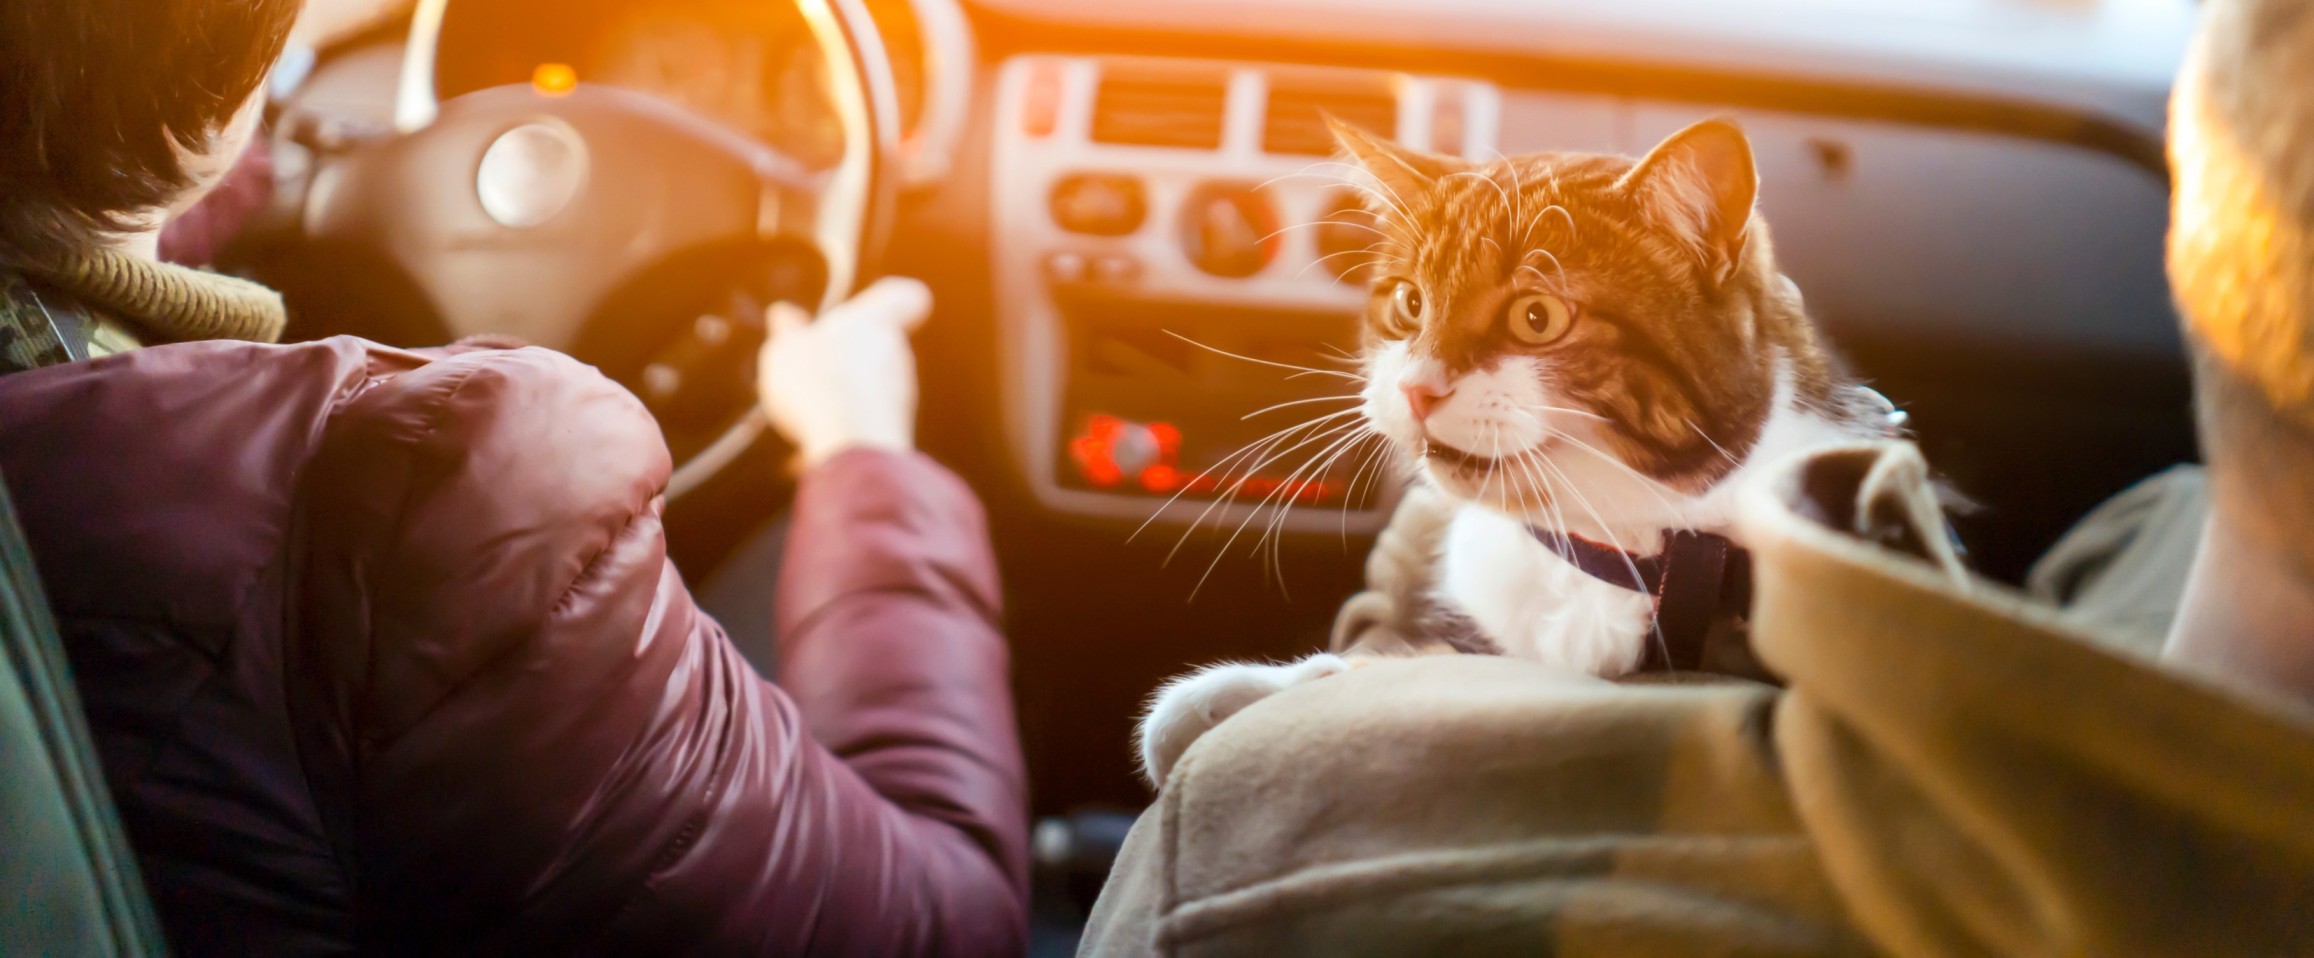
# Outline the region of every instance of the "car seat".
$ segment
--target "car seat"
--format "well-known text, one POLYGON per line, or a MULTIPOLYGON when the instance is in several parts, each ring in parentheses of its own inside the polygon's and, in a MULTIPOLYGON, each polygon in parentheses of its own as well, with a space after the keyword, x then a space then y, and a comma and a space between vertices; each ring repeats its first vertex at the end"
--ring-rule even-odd
POLYGON ((4 488, 0 488, 0 651, 0 788, 0 955, 85 956, 165 955, 165 945, 102 776, 56 630, 29 552, 4 488))

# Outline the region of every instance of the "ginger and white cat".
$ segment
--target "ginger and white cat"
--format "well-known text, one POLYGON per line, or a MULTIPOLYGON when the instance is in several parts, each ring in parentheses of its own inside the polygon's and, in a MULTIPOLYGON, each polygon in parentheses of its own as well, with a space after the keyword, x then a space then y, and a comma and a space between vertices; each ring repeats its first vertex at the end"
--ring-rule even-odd
MULTIPOLYGON (((1535 538, 1532 528, 1557 530, 1640 555, 1654 554, 1665 529, 1730 533, 1734 491, 1765 464, 1824 443, 1888 436, 1894 429, 1885 400, 1844 378, 1804 311, 1797 288, 1777 267, 1765 224, 1754 212, 1757 179, 1747 139, 1733 123, 1714 119, 1676 133, 1642 158, 1548 152, 1478 164, 1404 149, 1341 124, 1335 128, 1347 159, 1357 166, 1380 230, 1366 324, 1362 415, 1429 486, 1460 507, 1443 538, 1436 600, 1466 618, 1503 653, 1598 677, 1628 673, 1641 663, 1655 614, 1652 597, 1593 578, 1535 538)), ((1222 664, 1178 678, 1159 689, 1141 726, 1138 746, 1150 781, 1161 784, 1179 755, 1204 731, 1251 703, 1288 686, 1339 672, 1351 663, 1325 652, 1286 665, 1222 664)))

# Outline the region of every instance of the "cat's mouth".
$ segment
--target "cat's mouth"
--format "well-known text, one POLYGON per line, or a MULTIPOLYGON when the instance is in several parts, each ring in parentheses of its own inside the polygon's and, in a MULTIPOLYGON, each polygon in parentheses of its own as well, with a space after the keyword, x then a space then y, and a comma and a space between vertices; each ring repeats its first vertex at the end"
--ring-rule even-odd
MULTIPOLYGON (((1425 437, 1423 451, 1424 457, 1458 472, 1479 473, 1498 468, 1514 457, 1500 457, 1486 456, 1425 437)), ((1539 451, 1541 447, 1529 451, 1539 451)))

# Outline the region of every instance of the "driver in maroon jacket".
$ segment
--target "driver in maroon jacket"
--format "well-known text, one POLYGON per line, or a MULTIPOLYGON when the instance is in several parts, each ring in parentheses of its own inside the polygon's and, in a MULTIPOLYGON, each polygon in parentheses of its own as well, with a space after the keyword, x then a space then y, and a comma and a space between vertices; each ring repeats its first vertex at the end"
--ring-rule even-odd
POLYGON ((763 403, 806 463, 778 595, 779 686, 761 680, 694 601, 667 558, 659 516, 670 460, 657 426, 635 398, 591 369, 549 350, 476 348, 407 352, 347 338, 280 347, 281 301, 255 285, 158 263, 156 233, 214 182, 250 135, 255 87, 296 11, 296 0, 54 0, 0 5, 0 460, 59 621, 107 776, 171 945, 184 954, 1008 954, 1025 949, 1024 781, 1009 699, 995 575, 978 504, 959 480, 911 449, 914 373, 905 334, 931 306, 922 285, 889 280, 815 322, 778 312, 764 359, 763 403))

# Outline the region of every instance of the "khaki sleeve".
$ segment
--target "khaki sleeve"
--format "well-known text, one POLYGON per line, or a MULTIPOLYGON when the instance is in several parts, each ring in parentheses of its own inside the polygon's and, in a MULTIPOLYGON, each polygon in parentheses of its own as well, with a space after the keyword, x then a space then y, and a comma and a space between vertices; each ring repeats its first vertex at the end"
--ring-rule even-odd
POLYGON ((1090 922, 1080 954, 1103 956, 1554 954, 1559 955, 1860 954, 1868 951, 1849 928, 1788 802, 1769 743, 1774 690, 1746 683, 1636 687, 1568 677, 1522 661, 1481 655, 1389 660, 1289 690, 1231 717, 1187 752, 1159 800, 1135 827, 1090 922))

